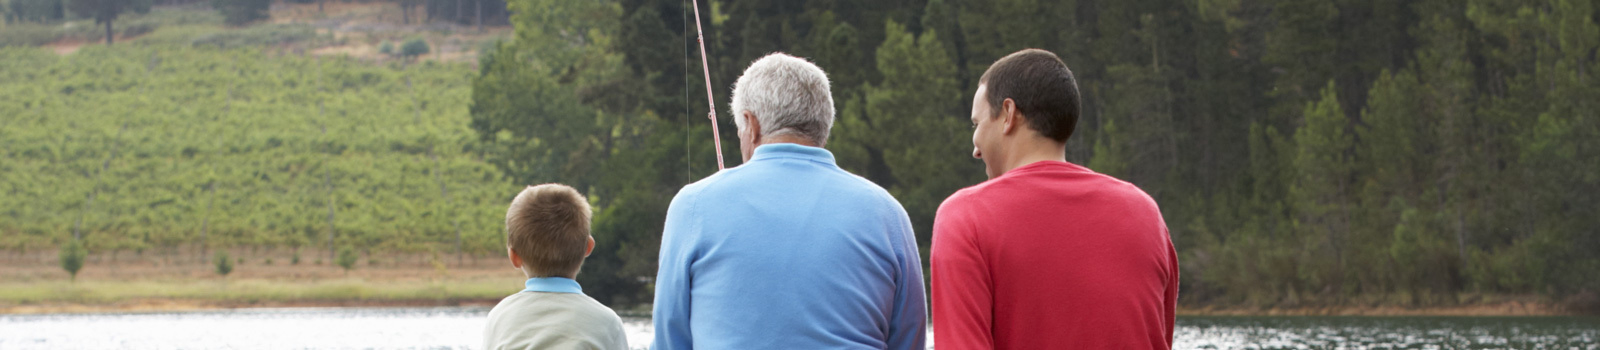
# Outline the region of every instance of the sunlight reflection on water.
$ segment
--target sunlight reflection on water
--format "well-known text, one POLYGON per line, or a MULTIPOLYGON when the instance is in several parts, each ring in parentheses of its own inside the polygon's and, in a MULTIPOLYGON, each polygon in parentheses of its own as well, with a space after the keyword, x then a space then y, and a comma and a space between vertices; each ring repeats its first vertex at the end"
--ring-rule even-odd
POLYGON ((1589 350, 1600 349, 1600 318, 1564 317, 1187 317, 1180 319, 1175 335, 1175 348, 1186 349, 1566 349, 1589 350))
MULTIPOLYGON (((0 315, 0 349, 424 349, 474 349, 481 344, 481 333, 488 308, 303 308, 299 309, 248 309, 196 312, 115 314, 0 315)), ((1493 318, 1475 317, 1447 318, 1301 317, 1181 317, 1174 337, 1176 349, 1565 349, 1600 350, 1600 318, 1493 318)), ((647 348, 653 334, 648 318, 624 318, 629 343, 636 349, 647 348)))

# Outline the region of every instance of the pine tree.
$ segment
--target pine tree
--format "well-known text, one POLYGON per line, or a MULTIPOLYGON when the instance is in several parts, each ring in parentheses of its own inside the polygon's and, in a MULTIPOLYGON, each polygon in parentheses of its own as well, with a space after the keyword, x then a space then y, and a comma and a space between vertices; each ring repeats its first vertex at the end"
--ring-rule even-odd
POLYGON ((113 22, 123 13, 130 11, 143 13, 148 11, 150 5, 148 0, 66 0, 68 9, 79 16, 94 19, 96 24, 102 24, 105 29, 105 41, 107 45, 113 44, 114 34, 112 28, 113 22))
POLYGON ((1092 169, 1135 183, 1155 198, 1165 198, 1165 182, 1177 169, 1178 138, 1172 114, 1172 96, 1166 75, 1157 64, 1121 64, 1110 67, 1108 74, 1110 88, 1101 99, 1106 100, 1101 131, 1096 135, 1095 152, 1089 163, 1092 169), (1119 164, 1114 167, 1102 170, 1098 167, 1110 164, 1119 164))
POLYGON ((883 76, 882 82, 865 87, 865 115, 871 116, 868 146, 882 150, 884 161, 893 177, 894 184, 886 188, 906 206, 921 242, 930 242, 933 215, 944 198, 960 188, 976 183, 982 168, 976 160, 972 160, 969 129, 965 128, 970 122, 970 113, 959 108, 963 100, 955 79, 956 68, 937 33, 931 30, 916 36, 899 23, 888 21, 885 26, 886 39, 876 52, 877 67, 883 76))
POLYGON ((212 0, 212 6, 222 14, 226 23, 233 26, 242 26, 257 21, 269 18, 270 12, 271 0, 212 0))
POLYGON ((1347 256, 1350 243, 1347 237, 1351 228, 1351 180, 1354 174, 1351 155, 1355 141, 1348 129, 1350 125, 1339 103, 1331 81, 1322 91, 1320 100, 1307 104, 1303 113, 1304 125, 1293 134, 1296 150, 1293 162, 1295 177, 1290 190, 1295 210, 1295 229, 1309 255, 1302 277, 1316 290, 1327 288, 1338 290, 1343 287, 1347 256))
POLYGON ((59 255, 60 263, 63 269, 70 273, 71 280, 75 282, 76 274, 82 269, 87 253, 87 251, 79 240, 71 240, 61 248, 59 255))

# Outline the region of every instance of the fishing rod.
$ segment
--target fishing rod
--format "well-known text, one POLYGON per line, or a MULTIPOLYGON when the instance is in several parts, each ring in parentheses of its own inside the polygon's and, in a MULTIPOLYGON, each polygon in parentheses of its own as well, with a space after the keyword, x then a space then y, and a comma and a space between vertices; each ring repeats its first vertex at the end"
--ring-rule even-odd
POLYGON ((715 110, 715 103, 709 76, 709 65, 704 42, 700 16, 698 10, 697 0, 692 0, 696 22, 697 38, 702 60, 702 70, 705 81, 705 85, 708 101, 708 117, 710 120, 713 131, 713 138, 716 150, 717 163, 719 171, 724 169, 724 163, 721 151, 720 136, 715 110))

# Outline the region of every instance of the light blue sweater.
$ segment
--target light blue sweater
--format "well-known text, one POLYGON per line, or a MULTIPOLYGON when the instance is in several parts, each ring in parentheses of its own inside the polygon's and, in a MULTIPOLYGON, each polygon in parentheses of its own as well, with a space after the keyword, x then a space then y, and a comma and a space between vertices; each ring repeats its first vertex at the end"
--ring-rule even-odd
POLYGON ((908 216, 900 204, 881 187, 839 168, 828 150, 793 144, 771 144, 758 147, 749 163, 720 172, 683 188, 670 204, 662 240, 654 306, 655 349, 924 349, 927 316, 920 258, 908 216))

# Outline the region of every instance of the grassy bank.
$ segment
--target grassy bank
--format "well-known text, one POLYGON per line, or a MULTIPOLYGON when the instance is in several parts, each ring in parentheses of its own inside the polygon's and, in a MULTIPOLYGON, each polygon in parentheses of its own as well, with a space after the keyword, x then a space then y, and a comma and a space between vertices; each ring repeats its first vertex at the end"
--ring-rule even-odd
POLYGON ((521 288, 521 277, 508 274, 505 278, 442 279, 432 280, 369 280, 360 278, 296 281, 257 279, 213 280, 195 280, 83 281, 40 281, 29 283, 0 283, 0 313, 49 313, 72 312, 151 311, 249 307, 326 306, 379 306, 490 305, 521 288))
POLYGON ((513 277, 498 280, 384 281, 369 281, 357 278, 298 282, 262 280, 204 281, 122 281, 69 283, 51 282, 28 284, 0 284, 0 300, 16 304, 52 302, 93 303, 113 303, 134 300, 155 298, 250 302, 273 301, 279 302, 316 301, 498 299, 520 289, 520 278, 513 277))
POLYGON ((105 253, 92 257, 74 281, 47 252, 0 256, 0 313, 43 313, 163 311, 255 307, 391 306, 433 306, 490 305, 522 288, 524 277, 499 257, 469 256, 462 260, 448 259, 449 266, 429 264, 425 257, 402 255, 380 255, 363 259, 346 270, 334 264, 318 262, 321 254, 306 253, 306 261, 294 265, 291 251, 239 251, 234 252, 235 266, 226 277, 217 274, 216 266, 199 258, 197 254, 125 254, 115 259, 105 253))
MULTIPOLYGON (((492 306, 503 297, 520 290, 522 278, 514 274, 495 276, 475 275, 461 278, 404 279, 359 277, 294 280, 258 278, 219 279, 177 278, 117 281, 86 281, 44 280, 0 283, 0 314, 80 313, 103 312, 152 312, 263 307, 377 307, 410 306, 492 306)), ((1542 301, 1536 297, 1501 296, 1452 305, 1410 306, 1378 303, 1345 305, 1288 307, 1212 306, 1185 306, 1178 309, 1179 316, 1546 316, 1575 314, 1561 304, 1542 301)), ((637 308, 632 314, 647 316, 649 308, 637 308)))
MULTIPOLYGON (((290 264, 292 252, 286 251, 236 251, 240 261, 226 278, 216 274, 216 269, 194 253, 127 255, 114 259, 105 255, 96 256, 79 274, 75 282, 58 266, 53 252, 0 255, 0 314, 147 312, 272 307, 490 306, 522 287, 523 277, 500 256, 470 256, 460 262, 449 258, 450 266, 432 265, 428 256, 396 255, 364 259, 351 270, 315 261, 326 252, 306 252, 306 263, 290 264)), ((1592 314, 1579 306, 1592 302, 1581 300, 1555 300, 1537 295, 1467 293, 1445 297, 1422 298, 1365 296, 1342 299, 1303 300, 1296 305, 1273 305, 1198 303, 1179 305, 1180 316, 1539 316, 1592 314)), ((649 304, 633 305, 611 305, 626 315, 648 317, 649 304)))

